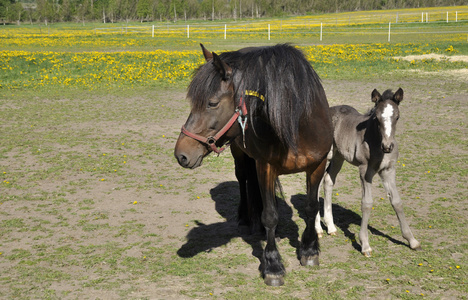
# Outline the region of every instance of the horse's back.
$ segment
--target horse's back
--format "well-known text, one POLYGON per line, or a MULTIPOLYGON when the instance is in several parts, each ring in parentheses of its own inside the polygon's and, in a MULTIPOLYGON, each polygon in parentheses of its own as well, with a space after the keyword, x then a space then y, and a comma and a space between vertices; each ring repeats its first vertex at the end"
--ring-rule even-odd
POLYGON ((358 157, 364 153, 361 151, 356 151, 362 144, 357 142, 362 140, 365 130, 359 130, 360 127, 366 127, 364 125, 368 118, 360 113, 353 107, 346 105, 336 106, 330 107, 330 114, 333 126, 333 145, 334 143, 333 151, 338 153, 347 161, 353 164, 359 164, 365 157, 358 157))

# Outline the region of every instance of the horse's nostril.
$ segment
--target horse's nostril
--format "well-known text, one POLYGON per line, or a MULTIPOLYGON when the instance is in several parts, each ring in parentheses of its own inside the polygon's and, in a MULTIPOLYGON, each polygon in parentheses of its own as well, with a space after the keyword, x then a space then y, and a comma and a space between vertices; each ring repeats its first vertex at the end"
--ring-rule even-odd
POLYGON ((187 161, 187 157, 185 155, 181 154, 179 157, 179 161, 182 165, 186 165, 187 161))

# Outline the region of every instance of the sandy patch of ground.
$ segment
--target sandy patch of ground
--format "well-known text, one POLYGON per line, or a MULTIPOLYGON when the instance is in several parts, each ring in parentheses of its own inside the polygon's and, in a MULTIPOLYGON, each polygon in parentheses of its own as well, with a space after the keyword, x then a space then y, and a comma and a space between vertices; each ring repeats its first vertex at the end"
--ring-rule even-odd
POLYGON ((439 60, 447 60, 453 62, 459 61, 460 62, 468 62, 468 56, 464 55, 456 55, 450 56, 431 53, 433 54, 415 55, 403 56, 397 57, 393 57, 396 59, 400 59, 409 61, 418 60, 432 60, 430 59, 439 60))

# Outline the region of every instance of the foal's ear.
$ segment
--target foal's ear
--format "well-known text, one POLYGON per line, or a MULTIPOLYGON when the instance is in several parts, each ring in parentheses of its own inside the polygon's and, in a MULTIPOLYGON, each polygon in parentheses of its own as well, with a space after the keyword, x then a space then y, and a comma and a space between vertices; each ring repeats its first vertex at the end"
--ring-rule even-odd
POLYGON ((371 98, 372 102, 377 103, 381 98, 381 94, 376 90, 378 89, 374 89, 371 94, 371 98))
POLYGON ((232 74, 232 69, 223 61, 220 58, 215 52, 212 53, 213 57, 213 64, 216 68, 222 77, 223 80, 225 81, 231 78, 232 74))
POLYGON ((404 93, 402 89, 400 87, 395 93, 393 97, 394 102, 398 104, 403 100, 403 97, 404 93))
POLYGON ((200 44, 201 47, 206 61, 208 61, 214 58, 213 57, 213 56, 211 52, 206 49, 203 45, 204 44, 200 44))

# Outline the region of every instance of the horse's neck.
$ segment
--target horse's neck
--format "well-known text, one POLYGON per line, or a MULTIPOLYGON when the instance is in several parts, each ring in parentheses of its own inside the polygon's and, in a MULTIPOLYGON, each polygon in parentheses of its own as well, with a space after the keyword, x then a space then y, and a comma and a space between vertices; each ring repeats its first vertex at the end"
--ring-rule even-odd
POLYGON ((373 145, 377 145, 380 147, 381 141, 382 143, 382 138, 379 131, 379 128, 377 119, 372 115, 368 117, 370 118, 366 121, 366 129, 364 136, 365 140, 370 146, 373 145))

